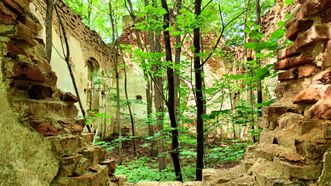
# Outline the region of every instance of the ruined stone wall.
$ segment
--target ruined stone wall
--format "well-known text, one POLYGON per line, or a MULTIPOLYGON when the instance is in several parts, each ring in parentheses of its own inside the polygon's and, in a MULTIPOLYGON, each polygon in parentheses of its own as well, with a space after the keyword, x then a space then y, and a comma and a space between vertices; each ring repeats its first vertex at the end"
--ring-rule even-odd
POLYGON ((78 99, 70 93, 62 91, 56 87, 57 78, 50 65, 45 58, 44 45, 38 34, 42 27, 39 21, 31 12, 29 8, 30 0, 1 0, 0 5, 0 61, 1 65, 0 78, 1 82, 0 93, 1 108, 0 113, 0 128, 2 133, 0 141, 0 185, 29 185, 33 186, 40 185, 107 185, 109 171, 108 166, 109 162, 101 162, 104 154, 101 148, 95 146, 91 146, 89 141, 81 134, 84 126, 82 120, 77 119, 78 111, 74 104, 78 99))
MULTIPOLYGON (((91 30, 83 24, 81 18, 76 14, 60 0, 58 0, 56 4, 59 10, 59 13, 64 24, 68 37, 71 56, 72 67, 82 102, 85 110, 88 110, 88 95, 91 88, 91 83, 88 78, 88 60, 92 59, 96 61, 101 71, 104 75, 103 81, 110 85, 110 78, 109 77, 111 69, 111 55, 110 57, 111 50, 109 46, 104 43, 96 32, 91 30)), ((70 74, 67 68, 67 65, 64 59, 65 54, 63 49, 64 45, 63 36, 62 32, 59 26, 58 16, 54 10, 53 17, 53 47, 51 64, 52 68, 58 76, 57 86, 63 90, 68 91, 75 94, 74 88, 72 84, 70 74)), ((45 42, 45 27, 46 1, 42 0, 33 0, 30 5, 30 9, 35 17, 36 17, 41 24, 41 29, 38 33, 38 36, 45 42)), ((99 91, 95 93, 96 97, 95 101, 99 101, 98 105, 102 106, 106 103, 102 99, 102 92, 107 88, 102 86, 99 91)), ((103 110, 101 107, 99 111, 103 110)))
POLYGON ((204 179, 216 184, 233 185, 239 182, 251 185, 269 186, 274 185, 314 185, 327 186, 331 185, 331 109, 331 88, 330 84, 331 74, 331 4, 329 0, 299 0, 293 7, 292 11, 293 17, 286 25, 287 29, 286 37, 294 42, 279 52, 278 61, 274 66, 279 71, 278 78, 279 82, 276 91, 277 101, 268 107, 263 109, 263 116, 258 123, 263 130, 261 134, 259 144, 248 148, 245 158, 240 167, 219 173, 209 170, 204 170, 204 179))

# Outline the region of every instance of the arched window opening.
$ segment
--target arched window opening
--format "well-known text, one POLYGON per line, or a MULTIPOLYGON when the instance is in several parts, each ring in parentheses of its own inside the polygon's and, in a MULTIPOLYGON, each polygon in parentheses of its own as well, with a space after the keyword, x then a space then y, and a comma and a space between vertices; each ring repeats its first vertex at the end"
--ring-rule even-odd
POLYGON ((90 58, 87 62, 87 66, 88 72, 87 76, 88 80, 86 91, 87 95, 87 110, 89 111, 98 112, 99 110, 100 103, 101 81, 102 78, 101 77, 100 67, 98 63, 94 58, 90 58))

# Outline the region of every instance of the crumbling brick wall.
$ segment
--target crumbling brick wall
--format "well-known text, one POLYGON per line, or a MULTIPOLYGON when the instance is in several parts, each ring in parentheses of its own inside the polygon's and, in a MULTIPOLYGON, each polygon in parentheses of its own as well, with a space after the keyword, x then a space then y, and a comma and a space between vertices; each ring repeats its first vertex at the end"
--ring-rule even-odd
MULTIPOLYGON (((15 182, 0 182, 1 184, 28 185, 106 185, 108 181, 108 166, 100 164, 103 157, 103 152, 101 148, 90 145, 88 141, 81 135, 84 125, 82 120, 77 119, 78 110, 74 104, 78 99, 70 93, 64 92, 58 89, 56 85, 57 78, 50 65, 45 58, 44 44, 38 36, 41 26, 39 22, 29 10, 29 6, 30 0, 4 0, 0 2, 0 42, 1 50, 0 54, 1 64, 1 84, 6 93, 4 94, 5 98, 10 104, 10 109, 18 113, 17 121, 25 131, 30 131, 28 136, 39 136, 37 140, 33 138, 24 138, 17 139, 17 144, 29 142, 33 143, 39 141, 43 141, 30 147, 32 149, 43 149, 52 156, 56 158, 48 161, 42 162, 37 161, 35 165, 32 161, 23 168, 27 170, 32 169, 36 166, 39 170, 50 171, 46 178, 45 176, 31 175, 36 177, 36 182, 29 182, 25 179, 20 179, 15 182), (38 144, 48 146, 51 150, 46 147, 38 147, 38 144), (38 183, 38 179, 43 180, 38 183)), ((20 156, 27 158, 36 155, 29 151, 23 152, 20 156)), ((15 149, 6 149, 0 149, 0 154, 6 154, 6 151, 15 151, 15 149)), ((18 175, 19 171, 13 167, 13 175, 18 175)), ((8 165, 13 166, 15 163, 8 159, 8 165)), ((15 180, 15 177, 9 177, 8 180, 15 180)), ((30 173, 37 174, 38 170, 30 173)), ((1 119, 1 126, 5 125, 1 119)))
POLYGON ((327 0, 299 0, 293 7, 291 11, 293 18, 286 23, 287 32, 286 37, 294 42, 279 52, 278 61, 274 66, 279 71, 278 78, 279 82, 276 90, 277 102, 263 109, 263 116, 258 123, 263 130, 261 134, 259 144, 248 148, 245 158, 239 167, 220 173, 216 173, 211 170, 204 170, 204 180, 210 183, 222 183, 226 185, 236 185, 236 183, 244 183, 251 185, 269 186, 274 185, 314 185, 327 186, 331 184, 331 85, 331 2, 327 0))

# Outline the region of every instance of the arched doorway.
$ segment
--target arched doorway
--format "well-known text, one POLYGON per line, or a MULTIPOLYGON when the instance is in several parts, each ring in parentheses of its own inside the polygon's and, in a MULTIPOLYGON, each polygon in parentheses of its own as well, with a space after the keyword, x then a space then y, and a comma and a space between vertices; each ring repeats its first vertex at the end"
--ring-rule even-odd
POLYGON ((88 81, 86 90, 87 98, 87 111, 90 113, 97 113, 99 112, 100 104, 101 84, 102 82, 101 83, 102 78, 101 77, 100 66, 98 62, 93 58, 89 58, 86 64, 88 71, 87 76, 88 81))

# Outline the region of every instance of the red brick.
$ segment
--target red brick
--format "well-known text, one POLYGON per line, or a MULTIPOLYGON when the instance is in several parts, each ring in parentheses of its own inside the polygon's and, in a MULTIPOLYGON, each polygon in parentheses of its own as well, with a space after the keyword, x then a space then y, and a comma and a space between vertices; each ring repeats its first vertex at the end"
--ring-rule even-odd
POLYGON ((13 24, 17 17, 17 15, 10 10, 1 2, 0 3, 0 24, 13 24))
POLYGON ((285 72, 280 72, 278 75, 278 80, 283 81, 289 80, 296 79, 298 75, 298 69, 296 68, 292 68, 292 69, 284 71, 285 72))
POLYGON ((331 118, 331 87, 329 87, 326 92, 324 98, 320 100, 312 107, 311 112, 311 117, 321 119, 325 119, 330 120, 331 118))
POLYGON ((34 81, 39 82, 45 82, 46 78, 37 65, 32 65, 34 64, 16 62, 12 70, 12 77, 16 79, 21 79, 34 81))
POLYGON ((286 33, 286 36, 289 40, 294 41, 297 37, 300 32, 308 30, 312 25, 313 24, 313 20, 296 20, 290 24, 286 33))
POLYGON ((78 100, 77 96, 76 96, 69 92, 67 92, 63 94, 60 99, 63 101, 68 102, 75 102, 73 103, 78 102, 78 100))
POLYGON ((321 99, 323 92, 322 87, 314 86, 316 87, 310 87, 306 89, 303 90, 296 95, 294 99, 294 103, 314 103, 321 99))
POLYGON ((321 25, 314 25, 311 29, 307 31, 296 39, 295 41, 295 45, 300 49, 307 46, 312 45, 317 42, 325 41, 325 42, 329 40, 330 38, 330 34, 329 29, 327 25, 319 24, 321 25))
POLYGON ((317 70, 317 68, 315 66, 311 65, 306 65, 304 66, 300 66, 298 69, 298 78, 303 78, 311 76, 315 74, 317 70))
POLYGON ((17 42, 17 40, 12 39, 7 45, 7 55, 13 57, 14 57, 20 54, 23 55, 28 56, 28 55, 21 44, 19 43, 21 42, 17 42))
POLYGON ((21 13, 27 13, 29 9, 29 4, 30 0, 2 0, 4 3, 21 13))
POLYGON ((311 1, 307 1, 303 3, 297 15, 297 18, 301 19, 313 16, 319 13, 320 11, 320 3, 316 3, 311 1))
POLYGON ((295 45, 291 45, 293 46, 289 46, 284 49, 281 49, 278 53, 278 59, 281 60, 285 59, 286 58, 295 56, 300 55, 301 52, 299 51, 295 45))
POLYGON ((38 120, 34 120, 29 122, 30 126, 36 130, 38 132, 45 136, 55 136, 59 135, 60 131, 60 130, 53 126, 52 127, 52 123, 50 121, 38 120))
POLYGON ((315 76, 314 77, 312 81, 312 83, 317 84, 327 84, 331 83, 331 68, 329 68, 325 70, 315 76))
POLYGON ((299 66, 311 63, 313 62, 313 57, 309 54, 303 54, 297 57, 289 58, 276 63, 275 64, 274 66, 276 70, 284 70, 299 66))

